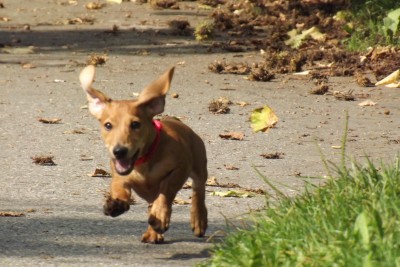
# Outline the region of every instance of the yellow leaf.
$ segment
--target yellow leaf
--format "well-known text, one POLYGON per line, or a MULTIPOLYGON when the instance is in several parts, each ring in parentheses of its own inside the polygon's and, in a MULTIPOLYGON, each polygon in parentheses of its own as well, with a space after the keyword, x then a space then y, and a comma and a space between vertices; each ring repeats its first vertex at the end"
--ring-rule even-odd
POLYGON ((264 132, 268 130, 269 128, 273 128, 276 124, 278 122, 278 118, 274 112, 270 107, 266 106, 262 107, 264 108, 259 108, 254 110, 251 115, 251 127, 255 133, 256 132, 262 131, 264 132))
POLYGON ((321 33, 316 27, 311 27, 311 28, 307 30, 303 30, 302 32, 298 34, 296 29, 291 30, 286 34, 288 34, 290 38, 289 39, 285 41, 285 44, 290 46, 293 48, 298 48, 302 43, 305 38, 310 37, 315 40, 320 41, 324 41, 326 37, 326 35, 321 33))
POLYGON ((228 191, 214 191, 210 194, 213 196, 228 197, 246 198, 254 197, 254 193, 247 192, 243 191, 234 190, 230 190, 228 191))
POLYGON ((395 71, 383 79, 379 81, 374 85, 378 86, 380 85, 384 85, 387 87, 397 88, 400 87, 400 70, 397 70, 395 71))

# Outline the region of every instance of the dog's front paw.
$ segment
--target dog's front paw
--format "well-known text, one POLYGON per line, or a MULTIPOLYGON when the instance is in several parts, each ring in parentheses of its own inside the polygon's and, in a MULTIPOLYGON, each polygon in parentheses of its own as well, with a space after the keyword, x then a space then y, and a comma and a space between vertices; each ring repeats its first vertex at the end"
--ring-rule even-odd
POLYGON ((106 202, 103 207, 103 211, 105 215, 113 217, 116 217, 120 215, 129 210, 130 206, 129 203, 126 202, 118 199, 112 199, 111 197, 107 199, 106 202))
POLYGON ((164 239, 164 235, 162 234, 157 233, 151 226, 149 226, 147 231, 142 235, 142 237, 141 241, 144 243, 159 244, 163 243, 164 239))

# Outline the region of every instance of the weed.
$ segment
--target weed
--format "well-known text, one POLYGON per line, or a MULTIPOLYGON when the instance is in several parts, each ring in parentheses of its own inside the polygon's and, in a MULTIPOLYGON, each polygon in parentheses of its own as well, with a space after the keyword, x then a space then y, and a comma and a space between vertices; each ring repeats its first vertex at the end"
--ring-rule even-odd
POLYGON ((279 198, 276 203, 267 202, 266 209, 255 215, 252 226, 238 227, 231 232, 222 243, 216 244, 212 252, 212 258, 202 266, 356 266, 399 266, 400 262, 400 180, 400 160, 398 156, 391 165, 382 164, 378 169, 369 159, 363 166, 353 160, 347 168, 345 160, 345 145, 347 137, 348 115, 346 114, 345 133, 342 140, 342 157, 340 166, 330 164, 323 157, 323 162, 328 169, 329 174, 324 186, 320 187, 308 183, 303 194, 295 198, 289 198, 256 169, 257 172, 276 193, 279 198))

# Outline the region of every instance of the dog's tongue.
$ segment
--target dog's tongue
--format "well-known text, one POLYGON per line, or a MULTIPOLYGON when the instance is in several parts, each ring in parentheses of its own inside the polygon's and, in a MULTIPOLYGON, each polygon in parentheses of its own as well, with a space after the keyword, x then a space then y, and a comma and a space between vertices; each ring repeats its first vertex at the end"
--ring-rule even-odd
POLYGON ((120 173, 124 173, 131 169, 132 165, 133 164, 131 160, 116 160, 115 163, 116 170, 120 173))

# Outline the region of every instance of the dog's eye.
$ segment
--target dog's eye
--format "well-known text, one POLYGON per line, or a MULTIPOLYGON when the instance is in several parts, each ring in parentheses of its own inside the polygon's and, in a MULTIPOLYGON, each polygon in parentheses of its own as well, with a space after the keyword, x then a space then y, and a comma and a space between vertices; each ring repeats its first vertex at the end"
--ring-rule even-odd
POLYGON ((113 126, 112 125, 112 124, 108 122, 104 124, 105 129, 109 131, 110 130, 111 130, 113 126))
POLYGON ((134 121, 130 124, 131 129, 135 130, 139 129, 141 125, 140 122, 134 121))

